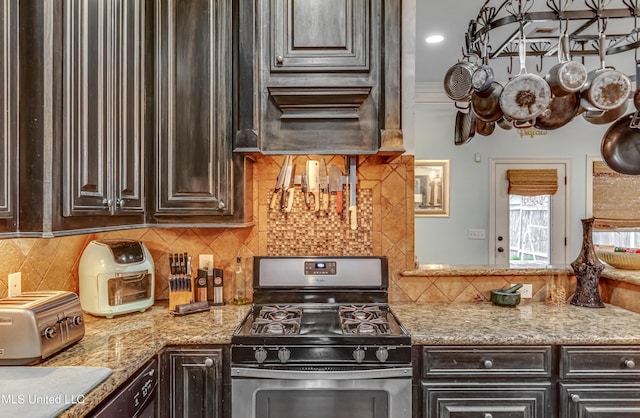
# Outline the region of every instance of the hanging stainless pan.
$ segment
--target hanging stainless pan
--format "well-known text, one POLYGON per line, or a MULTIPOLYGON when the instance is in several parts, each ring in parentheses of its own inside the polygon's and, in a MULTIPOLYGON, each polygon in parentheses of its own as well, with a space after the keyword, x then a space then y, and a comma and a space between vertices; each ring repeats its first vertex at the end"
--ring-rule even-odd
POLYGON ((638 127, 639 112, 634 112, 619 119, 610 126, 605 133, 601 145, 601 153, 604 160, 611 169, 622 174, 633 175, 640 175, 640 130, 638 127))
POLYGON ((472 86, 475 92, 479 93, 483 92, 491 87, 494 80, 494 73, 491 67, 489 67, 487 59, 487 40, 485 39, 482 45, 481 56, 482 64, 478 66, 472 75, 472 86))
POLYGON ((463 145, 467 143, 472 139, 475 134, 476 124, 476 120, 474 115, 470 112, 463 112, 459 110, 456 115, 454 135, 454 145, 458 146, 463 145))
POLYGON ((588 73, 584 66, 579 62, 571 61, 570 52, 569 37, 565 31, 560 37, 558 44, 558 56, 559 62, 550 69, 545 78, 551 89, 552 94, 556 97, 578 92, 584 85, 587 80, 588 73))
POLYGON ((632 90, 631 81, 627 75, 610 67, 605 67, 606 45, 606 38, 604 33, 600 31, 599 38, 599 49, 601 68, 589 72, 586 82, 581 90, 582 101, 581 106, 587 110, 612 110, 622 105, 628 98, 632 90))
POLYGON ((451 100, 458 101, 469 101, 473 90, 472 83, 472 75, 478 67, 475 63, 469 61, 469 56, 467 55, 464 59, 453 65, 446 73, 444 79, 444 89, 446 94, 451 100))
POLYGON ((526 52, 526 42, 524 37, 520 37, 519 44, 520 72, 505 85, 500 100, 500 106, 504 114, 515 121, 532 121, 543 112, 548 107, 551 97, 550 87, 544 79, 538 75, 527 73, 525 68, 526 52))
POLYGON ((490 87, 483 91, 479 92, 473 91, 471 99, 471 108, 474 114, 477 118, 486 122, 495 122, 503 116, 503 112, 500 106, 500 98, 503 92, 503 87, 500 83, 493 81, 490 87))
POLYGON ((575 117, 580 107, 580 97, 578 93, 568 94, 570 95, 556 96, 552 96, 549 105, 545 111, 537 117, 534 126, 539 129, 546 130, 552 130, 557 129, 565 125, 575 117))

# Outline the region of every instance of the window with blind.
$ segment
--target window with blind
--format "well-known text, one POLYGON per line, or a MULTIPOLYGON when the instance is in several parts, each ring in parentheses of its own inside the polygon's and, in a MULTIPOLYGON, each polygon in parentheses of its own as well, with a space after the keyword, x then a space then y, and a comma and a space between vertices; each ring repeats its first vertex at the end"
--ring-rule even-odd
POLYGON ((640 176, 624 175, 611 170, 603 161, 593 161, 592 174, 592 214, 595 219, 594 226, 599 229, 616 228, 640 228, 640 176))

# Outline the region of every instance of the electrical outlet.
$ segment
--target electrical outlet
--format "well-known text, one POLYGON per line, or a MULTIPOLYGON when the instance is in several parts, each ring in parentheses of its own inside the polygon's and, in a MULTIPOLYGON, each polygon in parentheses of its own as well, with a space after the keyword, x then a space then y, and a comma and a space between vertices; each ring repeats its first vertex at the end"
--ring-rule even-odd
POLYGON ((21 272, 15 272, 17 273, 12 273, 8 275, 8 295, 9 297, 19 295, 21 292, 21 272))
MULTIPOLYGON (((523 284, 523 285, 519 290, 519 292, 521 296, 521 298, 526 299, 528 299, 532 298, 533 294, 532 289, 532 284, 523 284)), ((516 284, 511 284, 512 287, 516 284)))
POLYGON ((468 232, 468 239, 477 240, 484 240, 485 238, 485 230, 483 229, 469 229, 468 232))
POLYGON ((209 275, 213 273, 214 263, 214 258, 212 254, 200 254, 199 257, 199 268, 203 269, 207 269, 209 275))

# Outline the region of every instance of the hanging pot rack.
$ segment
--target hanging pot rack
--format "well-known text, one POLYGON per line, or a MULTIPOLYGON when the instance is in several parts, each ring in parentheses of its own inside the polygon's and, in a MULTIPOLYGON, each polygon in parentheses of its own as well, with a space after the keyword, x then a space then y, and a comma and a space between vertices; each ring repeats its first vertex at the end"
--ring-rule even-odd
MULTIPOLYGON (((640 13, 639 4, 640 0, 583 0, 584 9, 575 9, 575 0, 546 0, 544 10, 533 10, 534 0, 505 0, 496 6, 491 6, 492 0, 486 0, 475 19, 470 21, 465 37, 464 55, 480 55, 482 45, 499 28, 505 30, 512 27, 512 31, 502 36, 502 41, 492 46, 489 41, 488 58, 491 60, 499 58, 511 58, 519 56, 516 46, 522 32, 535 23, 547 23, 556 22, 557 27, 566 31, 569 38, 571 57, 582 57, 599 54, 597 45, 598 35, 588 31, 596 29, 596 33, 606 27, 609 21, 624 19, 634 19, 633 29, 616 33, 607 30, 607 44, 606 55, 612 55, 640 48, 640 32, 636 23, 640 13), (569 23, 575 26, 568 31, 569 23)), ((541 60, 556 55, 558 46, 558 33, 553 34, 527 34, 527 56, 538 56, 541 60)))

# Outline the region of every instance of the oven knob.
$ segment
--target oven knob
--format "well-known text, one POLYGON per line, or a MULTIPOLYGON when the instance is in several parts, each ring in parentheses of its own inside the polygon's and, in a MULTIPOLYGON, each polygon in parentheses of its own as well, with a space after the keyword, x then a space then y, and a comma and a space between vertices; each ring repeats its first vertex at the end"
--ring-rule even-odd
POLYGON ((358 347, 353 352, 353 357, 357 363, 360 363, 364 361, 365 357, 365 352, 362 348, 358 347))
POLYGON ((72 324, 75 326, 77 326, 81 324, 82 322, 82 317, 78 315, 77 315, 72 318, 72 324))
POLYGON ((260 364, 262 363, 266 360, 267 356, 267 351, 263 348, 258 348, 255 352, 254 356, 255 356, 256 361, 260 364))
POLYGON ((278 357, 281 363, 286 363, 289 359, 291 354, 289 349, 282 347, 284 348, 280 348, 278 352, 278 357))
POLYGON ((380 347, 376 352, 376 357, 379 361, 383 363, 386 362, 387 359, 389 354, 387 349, 382 347, 380 347))
POLYGON ((45 339, 52 339, 56 334, 57 333, 55 328, 51 327, 46 327, 43 333, 45 339))

